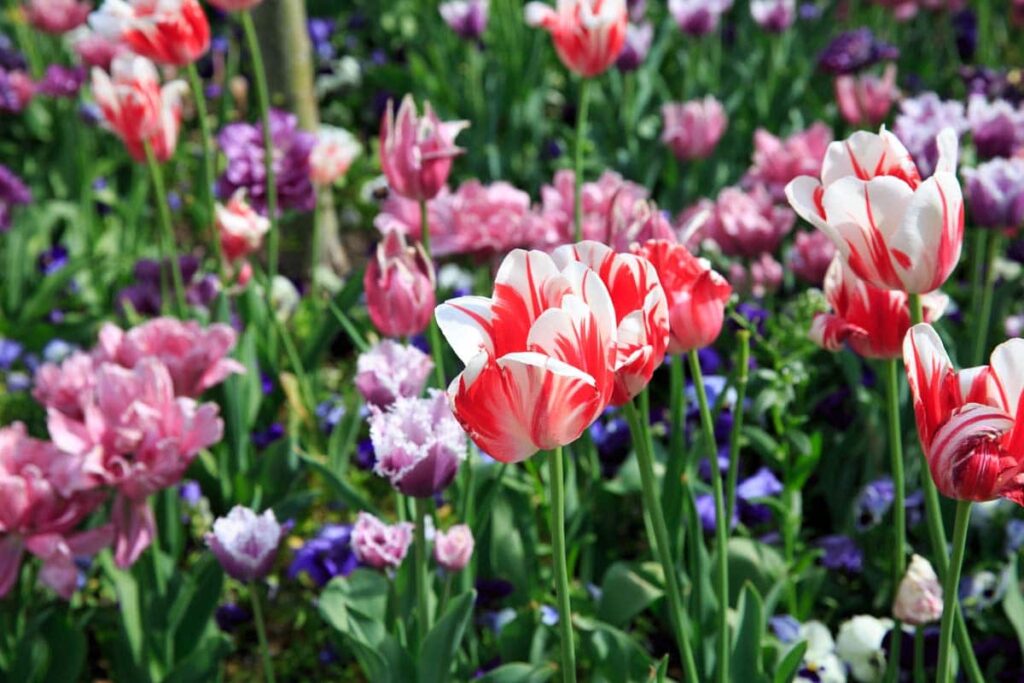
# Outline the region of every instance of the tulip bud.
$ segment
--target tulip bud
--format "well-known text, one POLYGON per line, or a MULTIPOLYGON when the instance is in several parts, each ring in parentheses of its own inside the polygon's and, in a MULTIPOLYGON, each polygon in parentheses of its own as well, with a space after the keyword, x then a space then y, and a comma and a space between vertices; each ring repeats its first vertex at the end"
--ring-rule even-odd
POLYGON ((941 618, 943 607, 943 591, 932 565, 923 557, 915 554, 899 586, 893 608, 893 616, 903 622, 917 626, 937 621, 941 618))
POLYGON ((411 96, 405 96, 396 114, 390 100, 381 124, 380 139, 380 153, 381 165, 392 190, 410 199, 421 201, 433 198, 445 184, 452 167, 453 158, 464 151, 454 145, 454 141, 459 132, 470 124, 464 121, 442 122, 433 111, 429 103, 425 103, 423 116, 418 115, 415 103, 411 96))
POLYGON ((215 209, 215 218, 224 256, 230 261, 242 258, 258 250, 264 235, 268 232, 270 225, 269 219, 255 211, 246 201, 244 188, 239 188, 226 205, 217 202, 215 209))
POLYGON ((446 532, 438 531, 435 536, 434 545, 434 558, 441 567, 450 572, 457 572, 466 567, 472 556, 475 544, 473 535, 469 525, 461 524, 452 527, 446 532))
POLYGON ((282 534, 282 529, 271 509, 258 516, 251 509, 236 505, 226 517, 218 518, 214 523, 212 532, 206 534, 206 542, 226 572, 239 581, 248 582, 263 578, 270 572, 275 559, 282 534))
POLYGON ((400 566, 406 555, 412 540, 413 525, 409 523, 401 523, 389 526, 373 515, 365 512, 360 512, 352 531, 352 547, 359 561, 364 564, 378 569, 395 568, 400 566))
POLYGON ((378 245, 375 256, 367 266, 364 278, 364 287, 370 319, 385 336, 396 337, 410 336, 422 332, 428 324, 435 305, 435 286, 433 265, 429 262, 421 246, 409 247, 401 233, 390 231, 378 245))
POLYGON ((710 156, 727 128, 728 118, 720 102, 710 95, 701 100, 694 100, 683 103, 668 103, 662 106, 663 131, 661 141, 669 146, 675 156, 681 160, 701 159, 710 156))

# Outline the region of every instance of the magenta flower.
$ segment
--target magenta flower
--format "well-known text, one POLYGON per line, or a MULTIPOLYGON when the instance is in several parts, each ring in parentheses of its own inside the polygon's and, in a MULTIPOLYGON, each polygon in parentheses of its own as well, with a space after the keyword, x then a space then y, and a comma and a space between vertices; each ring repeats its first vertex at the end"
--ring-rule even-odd
POLYGON ((26 550, 44 561, 39 578, 65 599, 69 599, 76 586, 77 574, 74 556, 92 554, 111 544, 112 534, 110 526, 74 533, 75 527, 107 497, 83 471, 84 459, 81 455, 64 453, 51 443, 28 437, 23 423, 0 429, 0 598, 8 593, 16 581, 23 555, 26 550))
POLYGON ((37 370, 34 381, 33 397, 46 408, 56 410, 73 418, 83 418, 82 397, 90 394, 95 386, 95 363, 89 354, 81 352, 74 352, 59 365, 52 363, 46 363, 37 370))
POLYGON ((92 8, 91 3, 77 0, 29 0, 25 7, 26 18, 32 26, 43 32, 57 35, 66 33, 84 24, 87 20, 92 8))
MULTIPOLYGON (((12 220, 11 215, 13 207, 26 205, 32 203, 32 193, 24 183, 15 173, 0 163, 0 233, 5 232, 10 228, 12 220)), ((0 110, 2 110, 2 93, 0 93, 0 110)), ((0 78, 2 78, 2 69, 0 69, 0 78)), ((0 83, 0 90, 2 90, 2 83, 0 83)))
POLYGON ((368 312, 373 323, 384 335, 393 337, 410 336, 422 332, 428 326, 435 304, 435 282, 433 266, 419 243, 414 247, 409 247, 401 233, 390 231, 378 245, 374 256, 367 265, 364 275, 364 289, 368 312))
POLYGON ((367 403, 384 409, 400 398, 410 398, 417 397, 422 393, 429 375, 433 368, 433 362, 429 355, 412 345, 403 345, 387 338, 370 349, 358 356, 355 386, 367 403))
POLYGON ((394 487, 404 495, 423 498, 432 496, 443 490, 451 483, 460 465, 467 457, 466 436, 452 412, 445 394, 433 388, 426 399, 398 397, 386 411, 371 406, 370 436, 377 459, 374 470, 379 476, 386 477, 394 487))
POLYGON ((749 193, 735 187, 726 188, 720 192, 711 215, 703 229, 703 235, 717 244, 725 254, 732 256, 743 256, 752 258, 764 253, 774 252, 795 223, 796 216, 791 209, 774 205, 767 191, 761 185, 755 185, 749 193))
POLYGON ((615 251, 621 253, 628 253, 633 244, 646 242, 650 240, 662 240, 675 241, 675 232, 670 220, 653 202, 624 193, 616 197, 611 204, 606 222, 606 231, 601 240, 615 251))
POLYGON ((835 97, 840 113, 847 122, 855 126, 877 127, 887 118, 892 107, 900 93, 896 85, 897 66, 888 63, 881 78, 869 73, 837 75, 834 83, 835 97))
POLYGON ((216 519, 211 532, 206 534, 205 541, 227 574, 239 581, 248 582, 264 578, 271 570, 276 557, 283 531, 273 511, 268 509, 261 515, 246 507, 235 505, 226 516, 216 519))
MULTIPOLYGON (((605 171, 596 182, 584 182, 582 190, 583 218, 583 239, 605 242, 608 232, 608 222, 611 216, 613 204, 626 201, 624 194, 635 200, 645 199, 649 196, 645 188, 623 178, 615 172, 605 171)), ((535 248, 547 250, 573 242, 574 184, 574 173, 566 168, 556 172, 552 184, 541 187, 541 204, 539 215, 543 222, 536 232, 535 248)))
POLYGON ((775 33, 782 33, 792 25, 796 17, 796 0, 751 0, 750 11, 755 22, 764 30, 775 33))
POLYGON ((778 290, 782 283, 784 275, 783 266, 769 253, 763 253, 752 259, 746 267, 740 263, 730 264, 728 281, 735 291, 749 293, 756 297, 761 298, 778 290))
POLYGON ((835 245, 825 233, 816 230, 812 232, 801 232, 796 235, 793 248, 789 253, 787 266, 801 279, 814 286, 821 286, 836 251, 835 245))
POLYGON ((451 527, 447 532, 437 530, 434 541, 434 556, 439 566, 450 572, 459 572, 467 566, 473 554, 475 543, 473 535, 469 526, 465 524, 460 524, 451 527))
POLYGON ((679 103, 670 102, 662 105, 663 130, 661 139, 672 151, 677 158, 683 161, 706 158, 713 152, 728 125, 728 117, 720 102, 710 95, 702 99, 679 103))
POLYGON ((387 110, 381 122, 380 137, 380 156, 382 168, 392 190, 407 198, 419 201, 433 198, 444 185, 451 170, 454 157, 463 152, 454 143, 457 134, 469 125, 466 121, 442 122, 433 111, 429 103, 425 103, 422 117, 418 114, 412 95, 407 95, 402 101, 396 116, 393 103, 389 101, 387 110))
POLYGON ((413 525, 409 523, 400 523, 393 525, 387 525, 370 513, 360 512, 352 531, 352 546, 357 558, 361 563, 379 569, 393 569, 400 566, 406 555, 412 540, 413 525))
POLYGON ((755 130, 754 141, 755 149, 752 168, 748 171, 744 182, 751 184, 759 182, 765 185, 774 200, 780 202, 785 200, 785 186, 792 180, 802 175, 818 175, 828 146, 832 141, 832 132, 824 123, 818 122, 804 130, 797 132, 785 139, 781 139, 763 129, 755 130))
POLYGON ((236 341, 236 333, 229 325, 215 324, 205 328, 193 321, 185 322, 165 317, 151 320, 126 332, 110 323, 104 325, 99 334, 99 343, 96 353, 98 362, 110 361, 127 368, 133 368, 146 358, 157 358, 166 366, 173 382, 175 395, 196 398, 208 389, 222 382, 231 374, 245 372, 245 367, 228 356, 236 341))

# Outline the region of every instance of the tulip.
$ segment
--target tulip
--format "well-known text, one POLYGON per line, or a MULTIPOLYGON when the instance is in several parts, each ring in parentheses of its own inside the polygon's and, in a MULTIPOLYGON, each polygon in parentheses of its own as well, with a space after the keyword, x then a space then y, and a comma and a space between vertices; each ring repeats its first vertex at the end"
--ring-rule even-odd
POLYGON ((793 248, 790 252, 787 265, 799 278, 814 286, 820 286, 823 281, 836 252, 835 246, 825 233, 818 231, 798 233, 795 238, 793 248))
POLYGON ((943 592, 937 576, 931 564, 922 556, 914 554, 905 575, 900 582, 893 607, 893 616, 904 623, 919 626, 940 620, 943 609, 943 592))
POLYGON ((460 524, 451 527, 447 532, 441 531, 436 532, 434 543, 434 556, 439 566, 450 572, 459 572, 467 566, 472 556, 475 544, 473 535, 469 526, 465 524, 460 524))
POLYGON ((655 239, 675 240, 675 231, 668 218, 653 202, 624 193, 615 197, 612 202, 607 220, 607 234, 604 241, 616 252, 628 252, 634 243, 655 239))
POLYGON ((786 185, 794 179, 805 174, 814 174, 818 172, 832 139, 832 132, 825 124, 818 122, 806 129, 798 132, 785 139, 781 139, 762 129, 756 130, 754 136, 755 151, 753 157, 753 165, 745 177, 745 182, 752 185, 761 184, 768 189, 774 200, 781 201, 785 196, 786 185))
POLYGON ((435 286, 434 271, 421 246, 409 247, 400 233, 390 231, 378 245, 376 253, 367 266, 364 277, 364 287, 369 315, 373 323, 384 335, 394 337, 412 336, 421 332, 427 327, 435 301, 435 286))
MULTIPOLYGON (((619 235, 623 230, 617 225, 621 222, 619 216, 632 221, 632 207, 637 201, 648 199, 648 192, 642 186, 624 179, 616 172, 606 171, 596 181, 583 183, 581 188, 582 232, 586 240, 606 241, 618 250, 622 247, 619 235)), ((542 186, 539 216, 541 224, 532 231, 536 239, 532 245, 536 248, 546 250, 572 242, 575 201, 574 197, 575 173, 567 168, 556 172, 552 183, 542 186)))
POLYGON ((245 506, 235 505, 228 514, 215 520, 211 531, 205 535, 206 542, 226 573, 237 580, 248 583, 265 577, 272 569, 283 532, 273 511, 268 509, 261 516, 245 506))
POLYGON ((440 4, 438 9, 442 18, 448 26, 462 38, 468 40, 480 40, 486 29, 488 21, 489 5, 489 0, 449 0, 440 4))
POLYGON ((152 60, 162 65, 182 67, 193 63, 208 51, 210 40, 210 29, 205 13, 197 0, 105 0, 102 6, 89 17, 90 26, 97 32, 110 40, 125 43, 138 55, 152 60))
POLYGON ((982 94, 973 94, 968 101, 967 119, 978 156, 983 159, 989 159, 997 157, 1010 157, 1020 143, 1024 141, 1024 110, 1001 99, 990 102, 982 94))
POLYGON ((952 129, 939 135, 940 156, 937 173, 923 182, 915 164, 898 138, 884 129, 878 134, 861 131, 844 141, 831 144, 821 169, 821 180, 807 176, 795 179, 786 187, 786 194, 797 213, 831 238, 843 259, 858 277, 879 288, 900 290, 913 294, 930 292, 944 283, 958 262, 963 238, 963 203, 960 186, 955 174, 957 139, 952 129))
POLYGON ((362 147, 356 138, 346 130, 331 126, 321 126, 317 132, 316 143, 309 155, 310 177, 314 184, 323 187, 329 186, 345 176, 354 159, 361 153, 362 147))
POLYGON ((1020 368, 1024 365, 1024 340, 1014 339, 1001 344, 992 352, 989 365, 956 372, 938 336, 930 325, 920 324, 912 327, 904 342, 903 356, 915 409, 919 436, 932 476, 939 491, 948 497, 963 501, 986 501, 1001 497, 1024 505, 1024 487, 1021 483, 1024 455, 1021 426, 1018 422, 1018 405, 1022 389, 1020 368))
POLYGON ((468 296, 450 300, 437 308, 436 317, 440 329, 466 367, 447 389, 455 416, 480 449, 502 462, 520 462, 540 450, 547 450, 572 443, 600 414, 609 403, 615 383, 613 370, 617 354, 616 316, 611 296, 598 275, 582 263, 572 262, 560 271, 551 257, 541 251, 514 250, 505 258, 497 272, 492 298, 468 296))
POLYGON ((429 356, 415 346, 399 344, 392 340, 385 339, 367 351, 360 354, 357 360, 357 372, 354 382, 357 389, 368 404, 384 409, 400 398, 411 398, 421 395, 434 364, 429 356))
POLYGON ((726 255, 752 258, 775 251, 785 236, 792 228, 797 217, 787 208, 774 205, 768 192, 761 186, 755 186, 749 193, 733 186, 721 191, 714 205, 714 209, 702 231, 707 238, 713 240, 726 255))
POLYGON ((626 30, 626 38, 622 49, 616 61, 617 68, 623 72, 634 71, 640 67, 646 59, 653 39, 653 27, 649 21, 637 24, 629 23, 626 30))
POLYGON ((373 515, 366 512, 360 512, 353 527, 351 540, 353 551, 360 562, 371 567, 379 569, 394 569, 400 566, 406 555, 412 540, 412 524, 406 523, 387 525, 373 515))
POLYGON ((751 0, 750 11, 755 22, 764 30, 775 33, 782 33, 792 25, 796 17, 796 0, 751 0))
POLYGON ((834 83, 836 100, 840 113, 847 122, 854 126, 879 126, 887 117, 899 93, 896 83, 897 68, 895 64, 888 64, 881 78, 871 74, 847 75, 837 76, 834 83))
POLYGON ((963 170, 966 198, 974 224, 982 228, 1010 229, 1019 227, 1024 221, 1024 159, 1019 158, 1007 159, 996 158, 982 164, 976 168, 967 168, 963 170))
POLYGON ((670 336, 667 352, 673 354, 683 353, 706 347, 713 343, 720 333, 724 320, 724 310, 732 291, 731 286, 721 275, 713 270, 707 260, 694 257, 684 246, 663 240, 653 240, 633 247, 633 252, 646 258, 654 267, 666 295, 669 309, 670 336))
POLYGON ((734 0, 669 0, 668 8, 681 31, 689 35, 697 37, 706 35, 714 31, 718 26, 721 16, 731 8, 734 0))
POLYGON ((32 26, 44 32, 58 35, 66 33, 80 26, 85 23, 92 9, 90 3, 77 0, 30 0, 25 6, 26 18, 32 26))
MULTIPOLYGON (((846 342, 859 355, 866 358, 897 358, 901 356, 903 339, 910 327, 909 297, 905 292, 877 288, 858 278, 840 258, 835 257, 825 277, 824 286, 825 296, 832 309, 832 313, 820 313, 814 317, 809 336, 816 344, 830 351, 839 351, 846 342)), ((938 292, 932 292, 921 297, 924 320, 931 323, 941 317, 948 303, 948 297, 938 292)))
POLYGON ((935 170, 941 153, 938 137, 943 130, 951 128, 957 137, 969 129, 963 103, 957 100, 943 100, 933 92, 926 92, 913 98, 904 98, 900 103, 900 114, 895 118, 894 131, 895 135, 909 152, 916 163, 921 178, 929 177, 935 170))
POLYGON ((444 185, 451 170, 453 158, 464 151, 454 145, 454 141, 459 132, 470 125, 466 121, 442 122, 433 111, 429 103, 425 103, 423 115, 419 117, 413 97, 408 94, 402 101, 396 116, 391 100, 381 122, 380 143, 381 166, 392 190, 405 197, 419 201, 429 200, 435 196, 444 185))
POLYGON ((542 28, 550 33, 559 58, 569 70, 584 77, 591 77, 601 74, 611 66, 620 55, 626 38, 627 22, 627 8, 624 0, 558 0, 556 10, 541 2, 529 2, 525 7, 525 19, 529 26, 542 28))
POLYGON ((226 205, 218 202, 215 206, 215 221, 224 257, 230 261, 241 259, 259 250, 264 236, 269 231, 270 223, 268 218, 260 214, 246 201, 244 188, 240 188, 232 196, 226 205))
POLYGON ((573 245, 567 245, 556 249, 552 255, 556 266, 564 270, 575 262, 582 263, 600 277, 611 297, 617 325, 617 345, 614 363, 615 381, 610 405, 620 406, 633 399, 648 385, 655 370, 662 365, 668 341, 669 327, 666 297, 654 268, 646 259, 632 254, 618 254, 610 248, 597 242, 586 241, 573 245))
POLYGON ((92 67, 98 67, 104 70, 109 70, 114 57, 128 49, 119 42, 113 41, 86 27, 81 27, 68 36, 74 51, 85 66, 92 67))
POLYGON ((148 143, 158 161, 165 161, 171 157, 176 146, 181 118, 181 96, 186 87, 183 81, 172 81, 160 86, 155 66, 146 58, 129 54, 122 54, 112 59, 110 75, 95 66, 92 71, 92 89, 107 126, 122 140, 131 156, 137 161, 146 161, 144 145, 148 143))
POLYGON ((675 156, 682 161, 706 158, 711 155, 728 126, 728 118, 720 102, 710 95, 700 100, 694 100, 683 103, 666 103, 662 107, 663 130, 661 139, 663 143, 669 146, 675 156))
POLYGON ((460 465, 467 457, 465 434, 452 414, 444 393, 432 389, 426 399, 399 397, 385 411, 371 405, 370 436, 376 456, 375 473, 390 480, 393 487, 404 495, 417 498, 431 497, 444 490, 452 481, 460 465))
POLYGON ((0 163, 0 234, 10 229, 12 221, 12 214, 15 207, 27 205, 31 203, 33 199, 32 192, 16 174, 4 165, 0 163))

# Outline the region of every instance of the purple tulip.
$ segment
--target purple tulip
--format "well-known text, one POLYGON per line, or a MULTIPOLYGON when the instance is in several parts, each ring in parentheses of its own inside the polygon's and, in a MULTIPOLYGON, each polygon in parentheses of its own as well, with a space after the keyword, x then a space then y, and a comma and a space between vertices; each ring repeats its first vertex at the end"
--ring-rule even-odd
POLYGON ((1024 160, 1018 158, 1010 159, 996 158, 977 167, 964 169, 965 193, 971 216, 975 224, 982 227, 1000 229, 1018 227, 1024 220, 1024 160))
POLYGON ((818 61, 819 68, 827 73, 838 75, 855 73, 879 62, 898 58, 899 50, 894 46, 883 42, 876 38, 869 28, 864 27, 859 29, 844 32, 831 41, 821 54, 818 61))
POLYGON ((283 531, 272 510, 267 510, 261 516, 244 506, 235 506, 228 515, 215 520, 212 531, 206 535, 206 542, 226 572, 238 581, 249 582, 265 577, 272 568, 283 531))
POLYGON ((358 356, 355 386, 367 403, 384 409, 400 397, 409 398, 419 396, 433 367, 433 363, 429 355, 412 345, 402 345, 390 339, 386 339, 358 356))
POLYGON ((646 59, 653 39, 653 28, 650 22, 645 22, 637 24, 631 23, 627 25, 625 42, 616 62, 617 68, 623 72, 629 72, 638 69, 646 59))
POLYGON ((972 95, 968 102, 967 117, 970 127, 975 148, 979 157, 983 159, 1012 156, 1017 146, 1024 138, 1024 110, 1013 106, 1005 100, 999 99, 990 102, 982 95, 972 95))
POLYGON ((440 14, 449 27, 465 40, 479 40, 486 30, 489 12, 489 0, 450 0, 447 2, 443 2, 439 7, 440 14))

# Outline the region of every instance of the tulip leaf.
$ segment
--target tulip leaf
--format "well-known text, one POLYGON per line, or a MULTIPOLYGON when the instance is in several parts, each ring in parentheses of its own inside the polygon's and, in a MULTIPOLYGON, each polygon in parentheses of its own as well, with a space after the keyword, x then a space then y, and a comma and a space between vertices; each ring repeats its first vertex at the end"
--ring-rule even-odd
POLYGON ((1021 592, 1018 571, 1018 559, 1015 555, 1008 565, 1007 572, 1010 579, 1007 583, 1007 589, 1002 604, 1003 610, 1014 629, 1021 647, 1024 648, 1024 597, 1021 592))
POLYGON ((628 624, 633 617, 642 612, 664 595, 662 585, 657 585, 635 571, 627 563, 615 563, 606 572, 601 585, 602 594, 597 611, 598 618, 607 623, 620 627, 628 624))
POLYGON ((801 641, 787 652, 780 662, 775 671, 773 683, 789 683, 795 679, 797 672, 802 664, 807 647, 807 641, 801 641))
POLYGON ((554 671, 549 665, 539 665, 535 666, 524 663, 511 663, 500 666, 476 680, 480 683, 544 683, 553 677, 554 671))
POLYGON ((737 681, 760 681, 763 677, 761 650, 761 644, 764 634, 765 622, 763 601, 757 590, 748 582, 743 585, 737 606, 739 617, 739 623, 731 656, 730 675, 737 681))
POLYGON ((448 680, 465 631, 471 618, 477 591, 471 590, 454 599, 445 613, 427 635, 421 647, 417 665, 417 680, 421 683, 432 683, 448 680))
POLYGON ((187 576, 186 584, 176 598, 172 607, 169 627, 174 630, 174 651, 179 657, 191 653, 210 625, 223 585, 223 572, 214 556, 207 554, 198 562, 196 566, 187 576), (177 609, 178 605, 184 605, 184 609, 177 609))

